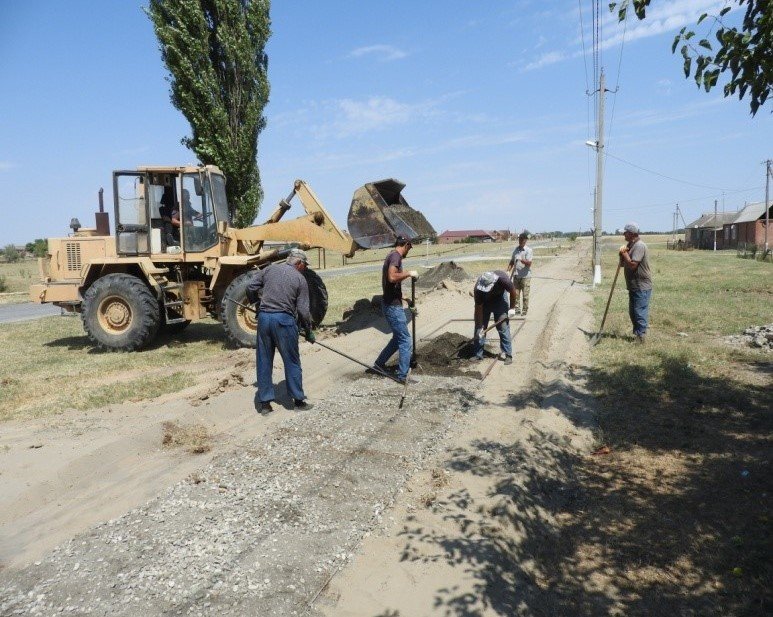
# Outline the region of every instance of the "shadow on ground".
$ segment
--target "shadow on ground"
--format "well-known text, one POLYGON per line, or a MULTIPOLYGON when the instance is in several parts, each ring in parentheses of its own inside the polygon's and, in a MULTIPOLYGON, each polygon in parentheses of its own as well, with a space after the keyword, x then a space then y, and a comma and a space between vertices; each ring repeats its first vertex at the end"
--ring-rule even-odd
MULTIPOLYGON (((771 615, 770 452, 772 394, 770 389, 727 380, 701 377, 686 364, 663 356, 649 371, 627 363, 610 372, 595 370, 574 376, 573 386, 536 387, 510 401, 517 409, 527 405, 552 406, 576 423, 581 423, 577 410, 588 398, 580 383, 590 388, 603 405, 598 416, 603 441, 612 453, 595 457, 569 448, 564 440, 535 426, 528 436, 512 442, 478 441, 451 453, 445 467, 488 480, 486 495, 473 495, 461 489, 432 504, 433 512, 446 523, 422 528, 413 519, 404 530, 403 561, 442 562, 462 570, 475 581, 471 590, 448 587, 435 590, 436 614, 470 617, 485 615, 649 615, 771 615), (443 533, 450 523, 455 532, 443 533)), ((377 617, 398 617, 400 612, 386 611, 377 617)))

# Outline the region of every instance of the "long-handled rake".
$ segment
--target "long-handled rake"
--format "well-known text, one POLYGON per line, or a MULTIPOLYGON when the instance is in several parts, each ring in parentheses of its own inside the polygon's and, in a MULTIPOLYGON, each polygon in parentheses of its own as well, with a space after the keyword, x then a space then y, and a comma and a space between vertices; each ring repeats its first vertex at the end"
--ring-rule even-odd
POLYGON ((604 327, 613 294, 622 264, 619 263, 616 270, 603 316, 601 324, 597 333, 593 335, 590 341, 591 345, 594 346, 600 341, 604 327))

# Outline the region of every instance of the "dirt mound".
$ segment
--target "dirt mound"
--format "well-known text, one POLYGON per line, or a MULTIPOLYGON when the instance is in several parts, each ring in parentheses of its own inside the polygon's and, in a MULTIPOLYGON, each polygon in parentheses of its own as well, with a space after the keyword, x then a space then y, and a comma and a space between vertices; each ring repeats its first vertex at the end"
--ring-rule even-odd
POLYGON ((375 295, 369 300, 365 298, 358 299, 352 307, 344 311, 342 317, 341 321, 336 323, 335 330, 335 334, 346 334, 361 330, 370 327, 374 321, 378 319, 382 316, 381 303, 381 295, 375 295))
POLYGON ((444 262, 424 272, 418 279, 416 283, 417 288, 426 289, 431 289, 448 280, 456 282, 464 281, 470 278, 467 272, 461 267, 451 260, 450 262, 444 262))
POLYGON ((478 378, 482 378, 482 373, 478 370, 479 364, 474 358, 472 343, 469 338, 457 333, 445 333, 418 347, 417 352, 417 359, 420 373, 450 376, 454 375, 478 378))

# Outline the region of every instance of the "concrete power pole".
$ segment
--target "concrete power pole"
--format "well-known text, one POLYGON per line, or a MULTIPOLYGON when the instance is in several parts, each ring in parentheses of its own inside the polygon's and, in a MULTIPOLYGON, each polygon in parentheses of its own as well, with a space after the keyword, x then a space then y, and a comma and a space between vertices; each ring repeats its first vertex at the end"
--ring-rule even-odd
POLYGON ((594 243, 593 247, 594 267, 593 285, 595 286, 601 283, 601 244, 602 222, 602 202, 604 130, 605 88, 605 76, 602 68, 600 73, 599 92, 598 129, 596 144, 597 161, 596 170, 596 187, 594 203, 594 243))
POLYGON ((769 158, 766 162, 766 189, 765 208, 766 206, 765 219, 764 251, 763 260, 766 256, 769 249, 769 241, 768 243, 769 235, 769 212, 770 208, 769 195, 769 188, 771 173, 771 164, 772 162, 769 158))

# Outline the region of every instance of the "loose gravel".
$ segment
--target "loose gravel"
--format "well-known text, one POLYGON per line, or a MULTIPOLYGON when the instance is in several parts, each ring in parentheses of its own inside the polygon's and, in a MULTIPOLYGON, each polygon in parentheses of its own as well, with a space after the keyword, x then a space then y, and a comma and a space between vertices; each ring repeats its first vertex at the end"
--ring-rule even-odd
POLYGON ((397 409, 402 387, 379 377, 364 377, 343 385, 308 412, 301 412, 280 423, 270 434, 247 443, 234 453, 224 455, 152 501, 69 541, 35 564, 19 570, 0 571, 0 615, 316 615, 311 601, 353 554, 363 537, 389 524, 383 515, 405 483, 440 446, 443 436, 455 419, 478 403, 472 393, 476 379, 422 376, 419 383, 409 387, 404 409, 397 409))

